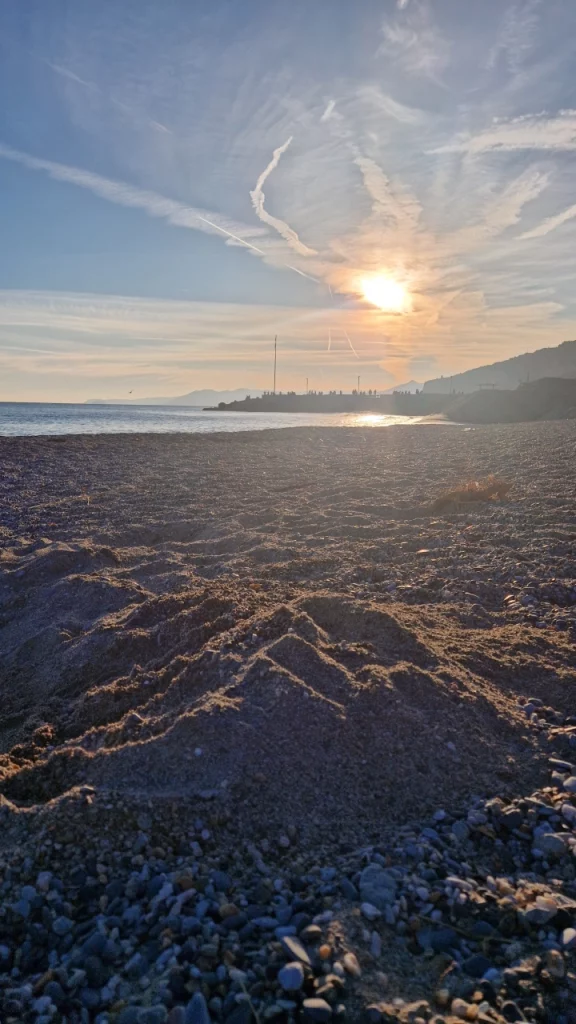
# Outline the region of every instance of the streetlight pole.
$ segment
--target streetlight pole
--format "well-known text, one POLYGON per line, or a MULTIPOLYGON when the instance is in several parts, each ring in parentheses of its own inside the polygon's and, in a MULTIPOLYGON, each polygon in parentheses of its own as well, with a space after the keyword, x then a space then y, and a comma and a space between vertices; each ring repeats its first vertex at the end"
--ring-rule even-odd
POLYGON ((359 395, 360 393, 360 381, 361 379, 360 374, 357 378, 357 389, 359 395))
POLYGON ((308 395, 309 391, 309 385, 308 387, 309 382, 309 378, 307 376, 306 379, 306 395, 308 395))

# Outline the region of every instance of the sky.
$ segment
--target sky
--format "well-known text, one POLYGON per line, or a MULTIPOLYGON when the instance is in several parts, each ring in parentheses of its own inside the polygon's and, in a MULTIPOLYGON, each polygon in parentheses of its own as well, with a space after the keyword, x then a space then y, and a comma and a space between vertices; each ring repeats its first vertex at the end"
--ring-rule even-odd
POLYGON ((576 76, 576 5, 573 0, 360 0, 194 0, 28 0, 4 0, 0 8, 0 401, 66 401, 182 394, 198 388, 271 387, 273 336, 278 335, 278 389, 351 389, 360 374, 363 389, 446 375, 576 337, 576 76), (378 304, 365 298, 368 282, 402 300, 378 304))

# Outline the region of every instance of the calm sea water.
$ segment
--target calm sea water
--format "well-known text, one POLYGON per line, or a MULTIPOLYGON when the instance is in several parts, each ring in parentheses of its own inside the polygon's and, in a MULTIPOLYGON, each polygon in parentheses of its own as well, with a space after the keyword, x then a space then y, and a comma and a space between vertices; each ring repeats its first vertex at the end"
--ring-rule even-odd
POLYGON ((166 406, 123 406, 34 403, 0 403, 0 436, 153 432, 170 432, 201 433, 279 428, 302 426, 382 426, 420 423, 421 418, 364 414, 281 413, 207 412, 199 408, 166 406))

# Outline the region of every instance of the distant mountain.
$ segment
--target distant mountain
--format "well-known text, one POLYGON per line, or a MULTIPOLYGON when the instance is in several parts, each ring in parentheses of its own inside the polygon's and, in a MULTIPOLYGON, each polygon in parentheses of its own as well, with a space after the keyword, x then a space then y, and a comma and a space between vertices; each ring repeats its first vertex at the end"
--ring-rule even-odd
POLYGON ((513 391, 520 384, 551 377, 569 379, 576 378, 576 341, 567 341, 556 347, 541 349, 499 362, 479 367, 451 377, 443 377, 425 382, 423 389, 424 393, 448 394, 452 391, 468 393, 473 392, 484 386, 513 391))
POLYGON ((416 381, 412 380, 406 383, 397 385, 385 391, 378 392, 382 394, 391 394, 398 392, 414 394, 418 391, 422 390, 423 384, 416 381))
POLYGON ((211 389, 197 390, 181 396, 171 397, 149 397, 129 399, 125 398, 105 399, 88 399, 85 404, 112 405, 143 405, 166 406, 193 406, 201 407, 209 405, 213 406, 221 402, 242 401, 249 395, 253 397, 260 397, 263 393, 261 389, 255 389, 239 388, 241 389, 218 391, 211 389))

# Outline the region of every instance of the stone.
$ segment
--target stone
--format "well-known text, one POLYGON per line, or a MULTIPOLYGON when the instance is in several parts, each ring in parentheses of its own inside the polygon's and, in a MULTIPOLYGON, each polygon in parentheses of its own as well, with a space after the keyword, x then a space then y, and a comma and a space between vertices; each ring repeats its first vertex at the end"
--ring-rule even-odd
POLYGON ((45 994, 33 1001, 33 1009, 36 1014, 42 1014, 50 1011, 52 1001, 50 997, 45 994))
POLYGON ((316 1022, 316 1024, 324 1024, 332 1019, 332 1008, 324 999, 318 998, 308 998, 303 1000, 302 1007, 304 1020, 316 1022))
POLYGON ((315 945, 319 943, 322 937, 322 929, 317 924, 312 924, 305 927, 301 932, 301 937, 304 942, 309 945, 315 945))
POLYGON ((343 956, 342 961, 343 965, 346 972, 354 977, 360 977, 362 972, 357 958, 355 954, 351 952, 348 952, 343 956))
POLYGON ((566 967, 563 955, 560 951, 552 949, 547 951, 545 958, 546 968, 552 978, 559 980, 564 979, 566 972, 566 967))
POLYGON ((245 999, 243 1001, 237 1004, 230 1014, 228 1014, 225 1019, 227 1024, 253 1024, 253 1014, 249 1003, 245 999))
POLYGON ((382 1024, 384 1017, 382 1008, 377 1004, 371 1004, 366 1007, 364 1015, 367 1024, 382 1024))
POLYGON ((555 916, 558 910, 558 905, 556 901, 553 897, 547 897, 539 896, 534 903, 530 904, 520 912, 521 918, 529 924, 535 927, 539 927, 547 923, 555 916))
POLYGON ((459 943, 457 932, 450 928, 440 928, 438 929, 428 928, 419 930, 417 937, 418 942, 422 949, 431 949, 435 952, 448 952, 457 947, 459 943))
POLYGON ((554 833, 545 833, 535 837, 534 848, 541 851, 544 856, 556 859, 560 858, 565 855, 566 849, 565 841, 562 834, 554 833))
POLYGON ((68 934, 74 926, 74 924, 72 920, 64 916, 59 916, 52 922, 52 929, 56 935, 62 937, 68 934))
POLYGON ((139 1024, 165 1024, 168 1017, 168 1011, 165 1005, 158 1005, 153 1007, 144 1008, 139 1011, 137 1020, 139 1024))
POLYGON ((29 917, 31 910, 30 903, 25 899, 21 899, 11 905, 13 906, 11 908, 14 915, 21 918, 26 919, 29 917))
POLYGON ((526 1019, 517 1004, 511 1000, 507 1000, 502 1005, 500 1009, 500 1013, 505 1020, 509 1022, 520 1022, 526 1019))
POLYGON ((469 839, 470 831, 469 825, 464 820, 459 820, 454 822, 450 829, 452 833, 461 843, 469 839))
POLYGON ((205 997, 201 992, 196 992, 187 1004, 185 1019, 185 1024, 211 1024, 211 1019, 205 997))
POLYGON ((568 927, 563 930, 562 935, 562 946, 566 949, 572 949, 576 947, 576 929, 572 927, 568 927))
POLYGON ((303 987, 305 977, 302 965, 299 961, 295 961, 289 963, 282 967, 278 974, 278 982, 285 991, 290 992, 294 992, 299 990, 303 987))
POLYGON ((524 818, 523 812, 518 808, 513 807, 503 811, 500 817, 500 821, 507 829, 512 830, 518 829, 523 824, 524 818))
POLYGON ((382 912, 376 907, 372 903, 365 902, 361 904, 361 912, 364 917, 369 921, 373 921, 382 916, 382 912))
POLYGON ((66 1000, 66 995, 61 985, 57 981, 52 980, 44 987, 44 995, 48 996, 57 1007, 66 1000))
POLYGON ((117 1018, 116 1024, 138 1024, 138 1016, 139 1008, 134 1006, 128 1006, 121 1011, 117 1018))
POLYGON ((396 890, 396 882, 394 876, 378 864, 372 863, 363 870, 360 877, 360 894, 363 902, 368 903, 382 911, 395 900, 396 890))
POLYGON ((343 877, 340 882, 340 889, 344 897, 350 901, 354 901, 358 900, 359 893, 355 885, 346 877, 343 877))
POLYGON ((45 893, 49 891, 51 879, 52 879, 52 872, 48 871, 43 871, 38 874, 36 881, 37 889, 41 892, 45 893))
POLYGON ((576 794, 576 776, 573 775, 568 778, 564 780, 563 785, 564 789, 569 793, 576 794))
POLYGON ((232 881, 229 874, 223 871, 214 871, 211 876, 211 880, 216 890, 222 892, 228 892, 232 887, 232 881))
POLYGON ((311 963, 310 958, 305 948, 300 940, 294 936, 285 936, 280 940, 284 949, 292 958, 300 961, 310 967, 311 967, 311 963))
POLYGON ((482 978, 493 966, 490 960, 480 954, 476 954, 467 958, 463 963, 463 969, 468 976, 477 979, 482 978))

